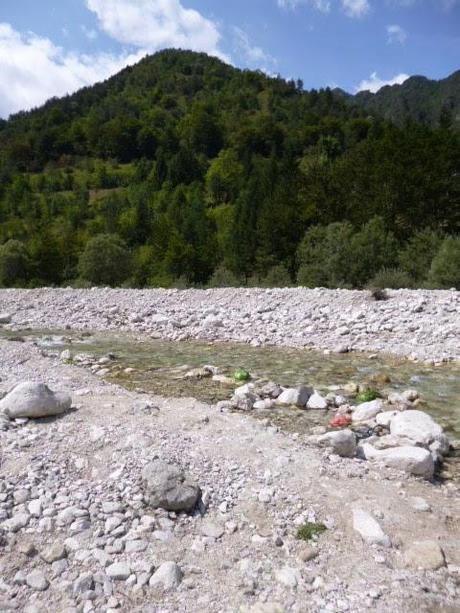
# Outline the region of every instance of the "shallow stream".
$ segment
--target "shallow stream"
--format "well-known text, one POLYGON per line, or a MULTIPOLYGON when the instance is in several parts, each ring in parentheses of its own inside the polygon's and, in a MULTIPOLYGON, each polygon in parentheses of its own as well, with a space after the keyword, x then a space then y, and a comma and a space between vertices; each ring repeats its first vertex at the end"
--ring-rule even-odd
MULTIPOLYGON (((423 409, 431 414, 453 438, 460 438, 460 367, 454 363, 433 367, 387 356, 371 356, 359 353, 326 355, 314 351, 275 347, 256 348, 240 344, 191 342, 173 342, 112 332, 91 334, 65 331, 26 331, 14 334, 2 332, 1 337, 14 336, 34 341, 46 351, 59 352, 69 348, 73 356, 80 352, 101 358, 111 352, 117 358, 109 363, 110 372, 106 377, 132 389, 140 389, 168 397, 190 397, 212 403, 229 398, 237 384, 225 385, 206 379, 184 379, 183 375, 189 370, 207 365, 218 367, 221 372, 230 376, 239 366, 247 369, 254 379, 261 378, 272 380, 284 386, 311 385, 325 393, 352 381, 360 384, 369 383, 383 392, 414 388, 418 390, 424 403, 423 409), (126 368, 135 369, 128 373, 124 372, 126 368)), ((276 417, 280 425, 299 427, 304 420, 310 427, 316 423, 326 423, 324 412, 285 410, 266 411, 267 417, 276 417)))

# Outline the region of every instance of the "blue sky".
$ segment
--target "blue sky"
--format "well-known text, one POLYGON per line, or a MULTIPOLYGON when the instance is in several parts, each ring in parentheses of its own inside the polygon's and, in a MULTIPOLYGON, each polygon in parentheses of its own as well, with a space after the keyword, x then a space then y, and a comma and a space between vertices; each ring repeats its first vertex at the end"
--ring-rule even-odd
POLYGON ((376 90, 385 83, 402 82, 408 75, 422 74, 431 78, 443 78, 460 68, 460 0, 108 0, 0 0, 0 117, 41 104, 49 97, 66 93, 105 78, 147 54, 166 47, 179 47, 205 51, 240 67, 256 68, 288 78, 302 78, 306 87, 338 86, 351 92, 364 88, 376 90))

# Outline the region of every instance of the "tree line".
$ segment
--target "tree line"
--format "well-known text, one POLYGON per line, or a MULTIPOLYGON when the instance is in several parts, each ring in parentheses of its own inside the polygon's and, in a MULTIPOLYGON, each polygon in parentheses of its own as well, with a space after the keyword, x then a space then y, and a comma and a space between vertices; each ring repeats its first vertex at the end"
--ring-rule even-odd
POLYGON ((21 113, 0 124, 0 284, 4 286, 75 285, 95 284, 146 287, 241 285, 301 285, 335 287, 361 287, 377 283, 392 286, 460 287, 460 134, 450 127, 434 128, 411 122, 398 126, 350 105, 330 90, 304 92, 302 83, 266 77, 263 73, 237 70, 207 55, 167 50, 142 61, 105 82, 26 113, 21 113))

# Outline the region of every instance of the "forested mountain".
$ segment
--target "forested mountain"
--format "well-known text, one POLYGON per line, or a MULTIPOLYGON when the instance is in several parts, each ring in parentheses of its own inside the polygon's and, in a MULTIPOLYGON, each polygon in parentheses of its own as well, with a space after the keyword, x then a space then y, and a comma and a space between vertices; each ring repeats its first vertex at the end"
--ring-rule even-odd
POLYGON ((413 76, 400 85, 386 86, 374 94, 368 91, 361 92, 354 96, 347 94, 341 90, 335 90, 336 93, 345 97, 351 105, 358 105, 369 112, 378 114, 385 118, 401 125, 409 121, 415 121, 429 126, 460 129, 460 71, 457 71, 447 78, 439 81, 428 79, 422 76, 413 76))
POLYGON ((60 284, 78 281, 146 286, 195 285, 226 283, 287 284, 296 280, 307 285, 363 286, 382 269, 397 269, 398 283, 431 283, 452 286, 459 239, 446 237, 457 234, 460 226, 460 134, 455 129, 416 123, 395 124, 329 90, 304 92, 302 83, 268 77, 260 72, 240 71, 204 54, 170 50, 149 57, 106 81, 26 113, 21 113, 0 124, 0 283, 4 285, 60 284))

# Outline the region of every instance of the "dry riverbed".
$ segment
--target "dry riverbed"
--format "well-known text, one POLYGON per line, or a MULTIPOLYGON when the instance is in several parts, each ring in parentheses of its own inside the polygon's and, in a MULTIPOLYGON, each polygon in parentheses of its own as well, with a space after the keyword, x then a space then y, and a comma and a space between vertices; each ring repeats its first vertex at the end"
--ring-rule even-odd
MULTIPOLYGON (((250 413, 226 412, 195 400, 156 397, 110 384, 86 369, 65 363, 29 342, 0 341, 0 391, 6 392, 19 381, 39 381, 72 395, 72 409, 52 419, 0 421, 0 595, 0 611, 89 613, 103 611, 168 613, 179 612, 240 613, 410 611, 455 613, 460 595, 460 484, 456 481, 429 481, 355 458, 342 458, 328 450, 312 447, 306 434, 281 431, 270 419, 253 419, 250 413), (200 488, 198 504, 190 514, 155 508, 146 492, 145 475, 155 458, 180 467, 193 488, 200 488), (308 542, 297 538, 299 528, 307 522, 327 529, 308 542)), ((28 292, 13 290, 0 294, 0 310, 12 313, 8 329, 33 328, 119 329, 177 338, 203 338, 301 346, 311 342, 326 350, 346 341, 351 348, 387 351, 437 361, 458 357, 457 330, 459 302, 456 292, 393 292, 388 303, 372 303, 363 293, 294 290, 186 292, 164 292, 35 290, 28 292), (349 334, 340 333, 330 324, 334 318, 348 322, 349 334), (418 330, 397 335, 410 320, 418 330)))
POLYGON ((132 331, 178 341, 193 339, 242 342, 256 346, 271 345, 314 348, 336 352, 354 351, 383 352, 430 362, 460 359, 460 291, 401 290, 388 292, 390 300, 375 302, 367 292, 317 289, 228 289, 210 290, 120 290, 104 289, 82 290, 50 289, 28 290, 2 290, 0 294, 0 311, 13 315, 8 328, 62 329, 68 326, 75 329, 132 331))

